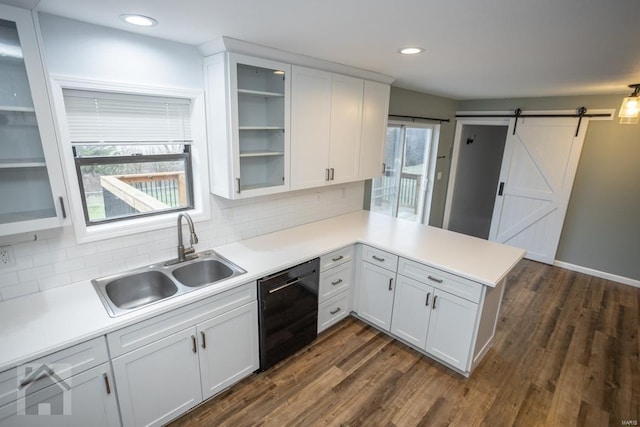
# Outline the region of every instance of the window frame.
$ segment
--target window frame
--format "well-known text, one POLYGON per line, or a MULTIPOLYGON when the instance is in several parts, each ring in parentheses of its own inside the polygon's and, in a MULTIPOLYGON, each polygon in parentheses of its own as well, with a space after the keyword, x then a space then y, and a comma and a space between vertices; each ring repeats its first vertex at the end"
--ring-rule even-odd
MULTIPOLYGON (((187 211, 196 222, 210 219, 210 209, 205 117, 204 108, 204 90, 163 87, 157 87, 81 79, 63 76, 52 75, 51 86, 59 153, 63 164, 66 185, 70 203, 70 212, 77 242, 81 243, 95 241, 155 230, 175 226, 175 219, 178 212, 187 211), (193 208, 173 209, 169 212, 154 212, 133 217, 95 222, 88 224, 87 212, 84 198, 82 193, 83 189, 78 171, 67 120, 63 90, 72 90, 114 93, 128 95, 152 96, 188 99, 191 107, 191 122, 192 142, 188 144, 190 153, 190 168, 186 161, 185 173, 191 172, 190 187, 193 208)), ((129 156, 120 156, 121 159, 129 156)))

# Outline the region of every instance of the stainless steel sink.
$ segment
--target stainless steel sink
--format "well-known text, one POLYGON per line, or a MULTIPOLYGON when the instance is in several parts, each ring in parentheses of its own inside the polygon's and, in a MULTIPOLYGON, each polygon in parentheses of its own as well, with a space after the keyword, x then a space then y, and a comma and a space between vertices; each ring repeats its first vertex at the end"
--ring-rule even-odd
POLYGON ((144 267, 92 280, 93 285, 108 313, 112 318, 166 299, 175 297, 245 273, 247 271, 210 250, 198 253, 194 259, 175 264, 170 262, 154 264, 144 267))
POLYGON ((172 273, 173 277, 186 286, 191 287, 199 287, 225 279, 231 276, 234 272, 229 266, 218 260, 203 260, 199 262, 195 262, 176 268, 172 273))

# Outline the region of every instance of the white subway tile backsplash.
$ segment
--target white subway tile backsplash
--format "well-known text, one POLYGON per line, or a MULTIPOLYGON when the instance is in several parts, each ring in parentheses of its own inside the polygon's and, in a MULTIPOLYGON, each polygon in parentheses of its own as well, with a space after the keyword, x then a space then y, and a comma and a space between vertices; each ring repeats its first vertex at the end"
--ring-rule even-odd
POLYGON ((53 275, 38 279, 38 286, 41 291, 58 287, 71 283, 71 278, 69 273, 63 273, 61 274, 53 275))
MULTIPOLYGON (((117 273, 151 263, 160 262, 176 257, 177 231, 175 226, 169 228, 79 245, 76 241, 72 227, 38 233, 38 240, 13 246, 16 257, 16 266, 2 270, 0 274, 0 299, 14 298, 55 287, 117 273)), ((211 220, 195 223, 199 241, 195 248, 199 251, 295 226, 363 209, 364 183, 359 182, 234 201, 211 195, 211 220)), ((183 234, 186 245, 190 240, 185 227, 183 234)))
POLYGON ((40 291, 37 281, 30 281, 26 282, 22 282, 19 284, 0 288, 0 295, 3 300, 14 298, 36 293, 40 291))
POLYGON ((0 273, 0 288, 3 288, 15 285, 19 283, 19 281, 17 272, 10 272, 6 273, 0 273))
POLYGON ((32 260, 34 267, 50 264, 54 264, 59 262, 66 261, 67 259, 66 251, 64 249, 60 250, 51 250, 47 252, 33 255, 32 260))
POLYGON ((58 262, 54 264, 54 272, 57 274, 65 273, 85 268, 84 258, 75 258, 75 259, 64 261, 58 262))
POLYGON ((71 259, 81 257, 88 255, 95 254, 97 251, 97 245, 94 241, 90 243, 87 243, 74 246, 66 249, 68 259, 71 259))
POLYGON ((46 277, 54 275, 53 263, 47 265, 41 266, 18 271, 18 277, 21 282, 42 279, 46 277))

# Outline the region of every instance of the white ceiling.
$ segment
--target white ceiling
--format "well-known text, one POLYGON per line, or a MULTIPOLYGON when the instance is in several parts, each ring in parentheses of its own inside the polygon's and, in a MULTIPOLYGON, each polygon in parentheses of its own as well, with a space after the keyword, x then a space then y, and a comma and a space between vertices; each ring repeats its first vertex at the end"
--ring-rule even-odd
MULTIPOLYGON (((457 99, 624 93, 631 92, 626 85, 640 82, 640 0, 283 0, 40 0, 39 9, 45 12, 92 23, 195 45, 225 36, 385 74, 397 78, 393 85, 457 99), (121 22, 118 17, 121 13, 138 13, 151 16, 160 22, 153 28, 137 29, 121 22), (400 56, 396 49, 410 45, 423 46, 427 52, 414 57, 400 56)), ((38 0, 9 0, 31 4, 38 0)))

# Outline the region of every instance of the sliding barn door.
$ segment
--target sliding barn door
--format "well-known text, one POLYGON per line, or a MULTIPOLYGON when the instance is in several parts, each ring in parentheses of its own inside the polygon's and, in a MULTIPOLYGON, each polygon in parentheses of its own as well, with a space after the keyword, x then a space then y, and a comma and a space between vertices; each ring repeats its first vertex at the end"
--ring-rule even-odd
POLYGON ((550 264, 554 262, 558 244, 589 119, 583 119, 577 137, 576 133, 578 118, 519 118, 516 123, 512 120, 508 131, 500 177, 500 182, 493 213, 489 239, 525 249, 527 258, 550 264))

